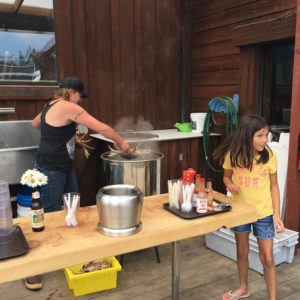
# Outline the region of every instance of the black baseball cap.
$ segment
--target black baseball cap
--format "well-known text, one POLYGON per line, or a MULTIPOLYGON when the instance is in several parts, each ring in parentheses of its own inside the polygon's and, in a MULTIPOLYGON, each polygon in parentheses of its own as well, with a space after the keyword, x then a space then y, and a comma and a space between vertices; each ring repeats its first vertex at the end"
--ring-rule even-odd
POLYGON ((89 98, 89 95, 87 91, 85 90, 83 82, 78 78, 69 76, 64 78, 59 85, 60 88, 72 89, 80 93, 82 97, 87 98, 89 98))

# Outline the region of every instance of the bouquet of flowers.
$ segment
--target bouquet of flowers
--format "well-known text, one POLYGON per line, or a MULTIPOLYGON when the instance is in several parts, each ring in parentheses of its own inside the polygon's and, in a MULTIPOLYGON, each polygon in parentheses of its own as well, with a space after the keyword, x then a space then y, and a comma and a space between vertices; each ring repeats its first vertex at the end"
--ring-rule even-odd
POLYGON ((22 185, 26 185, 32 188, 35 188, 39 186, 46 185, 48 181, 48 179, 46 175, 36 169, 29 169, 22 175, 21 179, 21 183, 22 185))

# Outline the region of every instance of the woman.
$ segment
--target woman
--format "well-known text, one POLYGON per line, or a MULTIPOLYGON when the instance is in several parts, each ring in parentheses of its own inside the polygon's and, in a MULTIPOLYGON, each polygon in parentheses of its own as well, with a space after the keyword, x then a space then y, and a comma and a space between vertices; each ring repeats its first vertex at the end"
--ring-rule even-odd
MULTIPOLYGON (((61 201, 61 197, 65 192, 77 192, 77 183, 74 171, 72 167, 72 161, 74 146, 74 138, 77 124, 83 125, 93 130, 114 141, 122 151, 126 153, 130 152, 130 147, 111 127, 97 120, 84 110, 78 103, 84 98, 88 98, 88 94, 85 90, 84 86, 80 79, 75 77, 67 77, 61 82, 57 95, 48 102, 43 109, 32 121, 32 125, 36 128, 40 128, 41 132, 41 139, 36 158, 36 167, 48 177, 48 184, 41 188, 44 211, 49 212, 60 210, 62 205, 61 201)), ((25 284, 27 288, 35 290, 41 288, 42 286, 39 276, 25 278, 25 284)))

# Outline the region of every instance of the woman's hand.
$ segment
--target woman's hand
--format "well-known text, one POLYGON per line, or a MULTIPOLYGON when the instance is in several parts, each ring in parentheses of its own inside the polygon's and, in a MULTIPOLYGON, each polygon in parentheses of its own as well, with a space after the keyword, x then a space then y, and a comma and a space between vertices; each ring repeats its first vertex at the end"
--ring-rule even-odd
POLYGON ((279 233, 284 232, 285 228, 285 227, 281 219, 278 215, 273 215, 273 219, 275 227, 276 232, 278 232, 279 233))
POLYGON ((131 153, 130 145, 126 142, 124 140, 119 146, 119 147, 122 152, 122 153, 126 153, 127 154, 131 153))

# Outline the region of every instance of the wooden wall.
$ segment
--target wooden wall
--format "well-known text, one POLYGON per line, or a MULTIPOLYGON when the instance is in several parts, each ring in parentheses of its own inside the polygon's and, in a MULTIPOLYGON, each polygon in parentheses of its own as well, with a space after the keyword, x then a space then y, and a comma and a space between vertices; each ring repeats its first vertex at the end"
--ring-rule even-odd
MULTIPOLYGON (((93 116, 110 125, 114 126, 122 117, 132 117, 135 121, 140 115, 156 129, 172 128, 173 124, 180 120, 181 98, 181 0, 54 0, 54 10, 56 33, 56 52, 58 63, 58 79, 71 75, 81 77, 91 97, 82 104, 93 116)), ((0 115, 0 120, 14 120, 31 119, 42 109, 48 98, 54 94, 57 86, 18 86, 4 85, 0 85, 0 107, 15 107, 16 114, 0 115)), ((99 181, 99 157, 96 153, 89 161, 84 158, 83 153, 79 150, 76 157, 75 166, 78 175, 80 191, 86 195, 90 195, 89 190, 93 190, 93 195, 99 181), (92 179, 90 174, 95 175, 92 179)))
MULTIPOLYGON (((181 43, 181 0, 84 0, 65 0, 63 1, 54 1, 54 7, 56 34, 58 67, 59 78, 70 75, 78 76, 84 81, 91 97, 84 105, 95 117, 113 126, 122 117, 136 117, 141 116, 148 121, 157 129, 170 128, 180 117, 181 43)), ((0 85, 0 107, 16 107, 17 113, 13 115, 1 115, 0 119, 31 119, 45 103, 46 99, 54 93, 56 87, 18 86, 0 85)))
POLYGON ((65 0, 56 2, 56 15, 58 56, 60 60, 60 71, 61 77, 73 74, 79 75, 86 84, 91 97, 85 105, 94 116, 113 126, 121 117, 136 117, 141 116, 152 124, 154 128, 170 128, 180 116, 180 97, 181 17, 181 0, 104 0, 100 1, 94 0, 65 0))
POLYGON ((290 139, 286 205, 286 227, 300 232, 300 208, 298 199, 300 182, 299 163, 299 139, 300 134, 299 125, 300 112, 299 107, 299 31, 299 12, 300 0, 242 0, 238 1, 232 0, 217 1, 191 0, 188 6, 190 33, 190 46, 191 50, 190 61, 191 70, 190 99, 190 111, 206 111, 210 99, 216 96, 232 96, 235 92, 240 94, 239 116, 257 111, 259 83, 258 79, 260 59, 259 45, 262 43, 295 38, 296 24, 297 20, 297 34, 295 42, 294 76, 293 83, 292 109, 290 139))
POLYGON ((299 200, 300 190, 300 124, 299 120, 300 116, 300 50, 300 0, 297 0, 297 20, 296 31, 294 59, 292 101, 291 129, 290 134, 289 156, 289 160, 287 184, 287 193, 286 216, 286 226, 295 230, 300 231, 300 204, 299 200))
POLYGON ((272 41, 294 37, 295 33, 296 9, 296 0, 242 0, 238 1, 230 0, 217 1, 191 0, 189 5, 191 44, 191 62, 190 111, 207 111, 208 103, 211 98, 218 96, 231 96, 235 93, 240 93, 240 114, 256 111, 257 94, 253 92, 257 89, 257 67, 254 62, 258 54, 255 48, 257 44, 268 41, 272 41))

